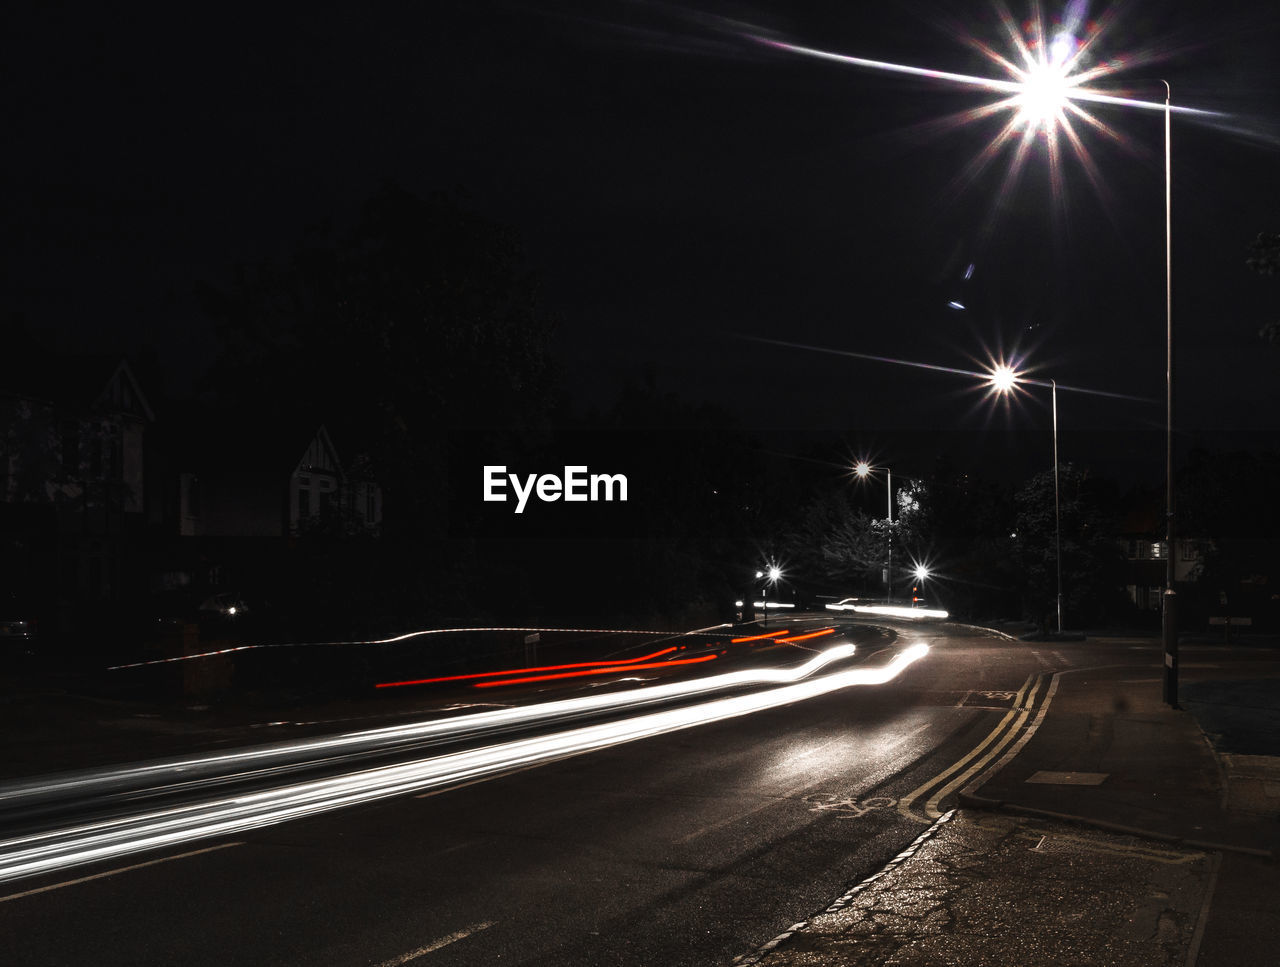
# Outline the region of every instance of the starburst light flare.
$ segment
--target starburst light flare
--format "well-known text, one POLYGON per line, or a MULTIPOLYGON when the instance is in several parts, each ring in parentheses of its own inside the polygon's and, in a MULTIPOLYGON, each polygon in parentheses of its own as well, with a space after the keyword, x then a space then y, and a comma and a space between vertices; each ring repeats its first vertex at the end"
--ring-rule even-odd
POLYGON ((997 6, 1007 54, 960 29, 959 36, 1005 76, 987 77, 848 55, 749 33, 746 38, 777 50, 865 69, 909 75, 956 86, 977 88, 1001 97, 942 120, 943 128, 1005 115, 1006 120, 985 148, 957 175, 957 184, 969 183, 1008 147, 1013 155, 998 194, 1002 198, 1009 195, 1036 144, 1041 143, 1048 157, 1055 200, 1061 201, 1063 188, 1061 165, 1067 147, 1100 196, 1106 194, 1101 173, 1082 136, 1086 128, 1115 143, 1127 144, 1126 138, 1087 108, 1097 104, 1223 119, 1223 113, 1124 96, 1089 86, 1122 70, 1157 59, 1152 52, 1111 58, 1085 67, 1111 19, 1107 17, 1100 26, 1085 24, 1084 3, 1072 0, 1057 25, 1048 28, 1037 3, 1025 25, 1017 24, 1007 9, 997 6))

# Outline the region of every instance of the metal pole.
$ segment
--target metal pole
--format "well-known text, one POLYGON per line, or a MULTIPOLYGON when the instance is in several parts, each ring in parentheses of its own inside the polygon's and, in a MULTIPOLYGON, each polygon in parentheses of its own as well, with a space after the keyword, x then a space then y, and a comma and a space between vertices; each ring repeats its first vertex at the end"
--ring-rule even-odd
POLYGON ((1165 116, 1165 191, 1166 213, 1166 584, 1163 596, 1164 690, 1164 701, 1173 708, 1178 708, 1178 648, 1176 614, 1177 595, 1174 587, 1175 575, 1175 522, 1173 424, 1173 338, 1172 313, 1171 176, 1171 88, 1167 81, 1163 81, 1166 87, 1165 116))
POLYGON ((893 494, 891 470, 886 467, 887 483, 887 554, 886 579, 888 603, 892 603, 892 533, 893 511, 893 494))
POLYGON ((1059 634, 1063 632, 1061 534, 1060 521, 1058 438, 1058 427, 1056 397, 1056 381, 1051 379, 1052 394, 1053 442, 1055 500, 1055 542, 1057 581, 1057 629, 1059 634))

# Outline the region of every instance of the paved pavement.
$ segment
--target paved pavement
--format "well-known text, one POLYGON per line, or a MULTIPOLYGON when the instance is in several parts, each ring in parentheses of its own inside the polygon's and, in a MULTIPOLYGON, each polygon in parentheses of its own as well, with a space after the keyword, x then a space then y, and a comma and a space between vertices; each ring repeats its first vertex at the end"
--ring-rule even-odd
MULTIPOLYGON (((1017 757, 982 774, 960 794, 960 807, 945 815, 889 866, 814 916, 737 962, 772 967, 787 965, 965 965, 1197 965, 1201 967, 1273 963, 1280 927, 1280 732, 1258 743, 1259 728, 1245 728, 1265 755, 1216 752, 1191 711, 1166 707, 1150 680, 1127 680, 1123 669, 1067 671, 1054 675, 1052 704, 1017 757)), ((1190 689, 1201 698, 1199 712, 1209 722, 1250 719, 1248 709, 1216 710, 1206 689, 1190 689)), ((1254 707, 1263 720, 1274 712, 1279 687, 1254 707)))

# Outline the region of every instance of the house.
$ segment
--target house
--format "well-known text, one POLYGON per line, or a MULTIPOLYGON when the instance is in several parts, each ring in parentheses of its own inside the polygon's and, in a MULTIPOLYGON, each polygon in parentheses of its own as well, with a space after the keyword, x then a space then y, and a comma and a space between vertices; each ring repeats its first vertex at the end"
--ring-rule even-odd
POLYGON ((77 602, 114 600, 130 591, 136 571, 132 559, 138 534, 143 530, 148 496, 144 456, 156 417, 129 362, 119 357, 53 355, 20 338, 6 348, 6 365, 0 373, 0 531, 0 577, 25 595, 41 597, 40 611, 65 613, 77 602))
POLYGON ((272 419, 243 422, 207 415, 197 419, 184 419, 176 436, 170 427, 171 444, 166 457, 170 470, 166 531, 182 538, 285 538, 324 534, 334 537, 378 536, 382 520, 382 489, 364 469, 363 459, 345 465, 324 424, 272 419))
POLYGON ((11 504, 91 505, 119 513, 141 514, 145 499, 143 459, 147 429, 156 420, 145 395, 127 360, 117 358, 32 356, 17 360, 0 375, 0 427, 4 427, 0 455, 0 501, 11 504))
MULTIPOLYGON (((1168 575, 1168 543, 1166 539, 1163 495, 1143 494, 1131 499, 1118 527, 1118 538, 1125 560, 1125 584, 1129 599, 1141 611, 1159 611, 1168 575)), ((1199 579, 1205 561, 1213 546, 1212 542, 1204 538, 1175 536, 1174 581, 1176 585, 1192 584, 1199 579)))

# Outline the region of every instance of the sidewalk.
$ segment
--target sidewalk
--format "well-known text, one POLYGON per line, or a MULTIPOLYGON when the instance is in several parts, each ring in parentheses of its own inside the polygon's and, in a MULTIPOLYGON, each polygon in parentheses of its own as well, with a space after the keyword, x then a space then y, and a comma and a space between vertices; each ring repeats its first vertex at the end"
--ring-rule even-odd
POLYGON ((1280 744, 1268 755, 1216 754, 1190 711, 1167 708, 1151 684, 1097 672, 1059 674, 1052 706, 1020 754, 1001 770, 980 777, 960 795, 960 807, 943 817, 887 868, 851 890, 824 911, 737 962, 772 967, 787 965, 934 965, 1047 967, 1097 965, 1195 965, 1209 967, 1273 962, 1280 929, 1280 744))

